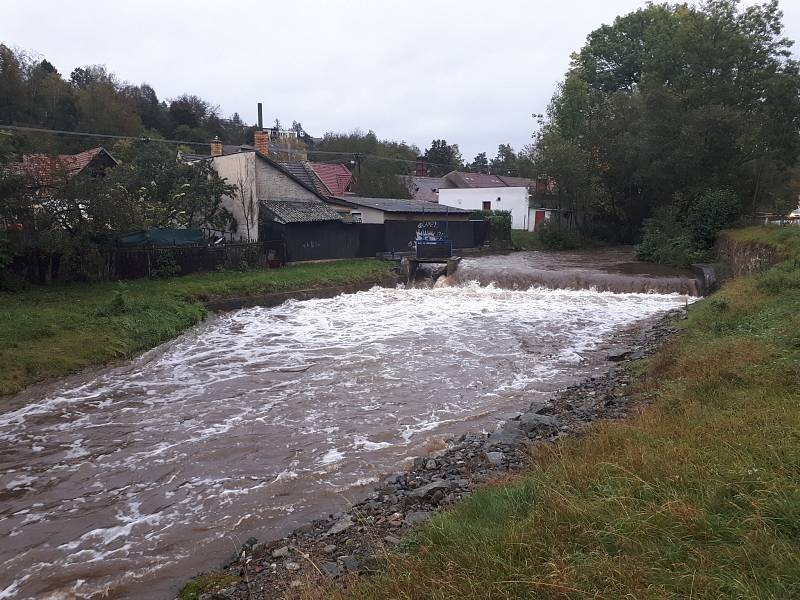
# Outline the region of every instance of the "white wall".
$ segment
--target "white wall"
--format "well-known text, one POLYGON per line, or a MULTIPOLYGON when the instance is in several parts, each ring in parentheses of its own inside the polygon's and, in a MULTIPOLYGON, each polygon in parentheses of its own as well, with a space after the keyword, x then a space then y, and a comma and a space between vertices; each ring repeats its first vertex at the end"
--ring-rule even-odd
POLYGON ((350 211, 354 213, 361 213, 361 222, 367 224, 384 224, 384 213, 383 211, 363 206, 354 206, 350 211))
POLYGON ((502 187, 500 188, 471 188, 439 189, 439 204, 469 210, 482 210, 484 201, 491 202, 491 210, 502 210, 511 211, 513 229, 529 229, 529 198, 528 187, 502 187))
POLYGON ((258 196, 256 186, 255 153, 249 152, 216 157, 213 160, 213 166, 220 177, 226 179, 229 184, 240 186, 244 193, 244 202, 238 191, 231 197, 223 197, 223 205, 235 218, 237 225, 236 231, 230 234, 231 240, 242 240, 248 238, 248 233, 245 215, 245 204, 250 217, 250 225, 249 238, 257 242, 259 235, 258 227, 259 207, 258 196), (249 206, 252 198, 253 205, 249 206))

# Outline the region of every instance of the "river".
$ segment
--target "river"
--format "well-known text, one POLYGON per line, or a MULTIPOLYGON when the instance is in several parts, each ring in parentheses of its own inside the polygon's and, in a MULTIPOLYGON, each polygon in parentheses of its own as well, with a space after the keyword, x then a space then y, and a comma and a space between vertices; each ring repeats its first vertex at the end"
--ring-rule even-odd
POLYGON ((172 598, 182 579, 197 571, 218 566, 250 536, 272 540, 365 494, 381 475, 400 469, 408 458, 440 449, 446 436, 495 428, 500 414, 527 406, 534 396, 546 394, 606 367, 602 352, 613 332, 683 304, 692 288, 684 274, 653 273, 635 266, 627 253, 602 252, 549 255, 538 253, 466 259, 457 275, 431 289, 380 288, 326 299, 290 301, 274 308, 248 308, 216 316, 183 336, 123 365, 31 389, 10 402, 13 408, 0 415, 0 598, 172 598), (557 272, 558 284, 595 289, 546 289, 538 272, 557 272), (621 279, 608 286, 597 285, 604 276, 621 279), (626 293, 600 290, 616 287, 626 293))

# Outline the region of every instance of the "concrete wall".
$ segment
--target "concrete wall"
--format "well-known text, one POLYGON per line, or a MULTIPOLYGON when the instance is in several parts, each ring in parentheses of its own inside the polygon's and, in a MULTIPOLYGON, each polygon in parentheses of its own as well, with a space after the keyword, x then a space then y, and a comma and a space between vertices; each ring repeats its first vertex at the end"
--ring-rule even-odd
POLYGON ((512 216, 512 229, 529 229, 529 193, 527 187, 499 187, 497 188, 456 188, 439 190, 439 204, 469 210, 483 210, 483 202, 489 202, 492 210, 503 210, 510 211, 512 216))
POLYGON ((298 201, 321 202, 318 196, 301 185, 284 173, 263 160, 256 158, 256 185, 259 199, 263 201, 276 200, 287 200, 298 201))
MULTIPOLYGON (((290 177, 264 160, 258 158, 254 152, 243 152, 213 158, 213 165, 218 174, 230 183, 241 187, 245 192, 245 204, 249 206, 250 198, 255 198, 255 207, 248 211, 250 215, 250 239, 258 240, 259 201, 282 200, 322 202, 317 196, 290 177)), ((230 233, 230 238, 236 240, 247 238, 245 211, 239 192, 232 198, 224 198, 224 205, 233 215, 237 223, 237 229, 230 233)))
POLYGON ((249 235, 250 239, 257 241, 259 236, 258 228, 259 209, 258 196, 255 183, 256 176, 255 153, 249 152, 217 157, 213 158, 213 166, 220 177, 226 179, 228 183, 238 186, 242 189, 231 197, 223 198, 223 206, 233 214, 236 221, 236 230, 229 232, 230 239, 239 240, 248 238, 247 223, 245 209, 250 217, 250 228, 249 235))
POLYGON ((356 206, 351 209, 351 213, 361 213, 361 223, 368 224, 383 224, 385 219, 384 212, 373 208, 356 206))

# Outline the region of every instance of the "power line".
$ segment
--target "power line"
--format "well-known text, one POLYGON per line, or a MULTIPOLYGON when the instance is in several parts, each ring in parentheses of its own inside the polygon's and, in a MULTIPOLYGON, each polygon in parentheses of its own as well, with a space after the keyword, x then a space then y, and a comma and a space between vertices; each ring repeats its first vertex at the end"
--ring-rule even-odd
MULTIPOLYGON (((167 143, 179 145, 208 146, 211 142, 200 142, 159 138, 152 138, 144 136, 128 136, 109 134, 70 131, 13 125, 0 124, 0 129, 8 129, 12 130, 84 137, 90 137, 107 139, 167 143)), ((291 154, 315 154, 345 156, 353 156, 357 155, 386 161, 399 162, 410 164, 416 164, 416 160, 388 157, 375 154, 352 151, 342 151, 308 150, 304 151, 281 147, 280 151, 291 154)), ((452 168, 450 164, 425 161, 426 165, 431 165, 452 168)))

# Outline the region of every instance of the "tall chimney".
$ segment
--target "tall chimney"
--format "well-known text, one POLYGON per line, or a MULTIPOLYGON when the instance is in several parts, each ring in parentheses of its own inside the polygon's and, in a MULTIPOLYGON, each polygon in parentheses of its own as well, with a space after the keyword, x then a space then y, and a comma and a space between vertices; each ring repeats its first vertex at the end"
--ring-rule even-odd
POLYGON ((262 103, 259 102, 257 106, 258 108, 258 121, 257 128, 254 133, 254 146, 258 152, 264 155, 269 155, 269 134, 263 128, 262 103))
POLYGON ((427 176, 427 169, 426 160, 424 156, 418 156, 416 159, 415 176, 419 177, 423 177, 427 176))
POLYGON ((221 141, 218 136, 214 136, 216 137, 210 142, 211 152, 211 156, 221 156, 223 153, 223 145, 221 141))

